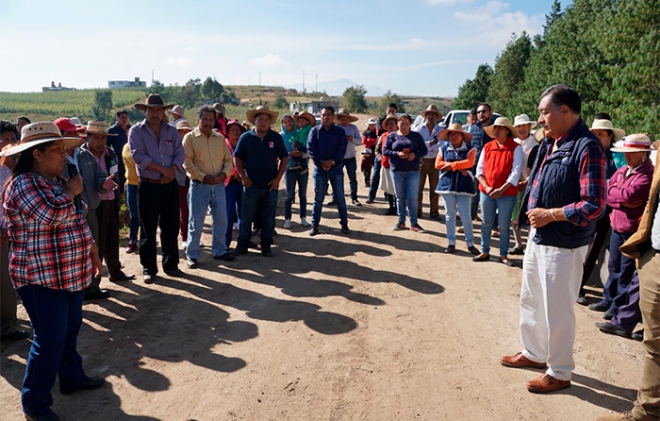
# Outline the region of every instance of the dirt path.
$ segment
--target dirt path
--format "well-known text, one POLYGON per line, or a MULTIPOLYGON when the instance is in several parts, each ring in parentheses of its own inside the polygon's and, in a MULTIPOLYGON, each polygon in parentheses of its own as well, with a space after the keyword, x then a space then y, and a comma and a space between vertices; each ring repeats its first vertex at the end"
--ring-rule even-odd
MULTIPOLYGON (((102 286, 112 290, 113 298, 86 305, 78 346, 89 374, 105 376, 110 384, 102 389, 64 397, 55 386, 53 409, 67 420, 211 421, 216 420, 330 420, 335 421, 438 420, 589 420, 610 410, 629 410, 640 382, 643 352, 641 343, 602 334, 592 325, 600 316, 577 305, 576 369, 572 388, 545 397, 528 393, 524 383, 539 375, 539 371, 506 369, 497 362, 501 355, 519 350, 518 317, 520 270, 495 263, 473 263, 466 251, 449 256, 441 252, 446 244, 444 223, 421 219, 426 234, 390 231, 396 217, 382 215, 383 201, 357 208, 349 206, 351 236, 340 235, 336 209, 325 209, 321 235, 311 238, 294 217, 294 228, 285 231, 278 215, 275 258, 263 258, 254 251, 227 264, 213 261, 204 247, 199 270, 189 270, 181 263, 186 279, 159 278, 153 286, 139 281, 115 286, 104 279, 102 286)), ((2 344, 0 388, 0 420, 21 420, 20 391, 29 341, 2 344)), ((140 273, 138 257, 121 252, 126 273, 140 273)), ((312 183, 310 179, 308 212, 312 201, 312 183)), ((360 197, 364 204, 366 189, 360 185, 360 197)), ((458 250, 466 249, 459 236, 458 250)), ((21 307, 20 318, 28 319, 21 307)), ((202 240, 210 244, 208 232, 202 240)))

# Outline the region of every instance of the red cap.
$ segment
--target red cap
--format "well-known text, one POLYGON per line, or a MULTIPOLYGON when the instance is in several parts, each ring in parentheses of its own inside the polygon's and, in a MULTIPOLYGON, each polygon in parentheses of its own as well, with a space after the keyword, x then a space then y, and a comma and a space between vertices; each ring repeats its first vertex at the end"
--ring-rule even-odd
POLYGON ((59 128, 61 132, 67 131, 68 132, 83 132, 86 130, 82 127, 79 127, 72 123, 70 119, 68 118, 59 118, 54 121, 54 124, 59 128))

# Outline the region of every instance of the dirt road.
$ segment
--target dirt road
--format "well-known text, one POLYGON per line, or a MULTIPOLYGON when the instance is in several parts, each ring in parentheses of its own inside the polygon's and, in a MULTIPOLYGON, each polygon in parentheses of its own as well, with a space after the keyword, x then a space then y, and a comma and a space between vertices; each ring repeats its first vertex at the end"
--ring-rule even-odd
MULTIPOLYGON (((391 232, 396 217, 382 215, 385 205, 380 203, 348 208, 352 235, 340 234, 336 209, 325 209, 321 235, 311 238, 295 217, 292 230, 282 229, 283 218, 278 215, 275 257, 264 258, 254 250, 230 263, 214 261, 204 247, 199 270, 188 270, 183 260, 184 280, 161 276, 153 286, 139 281, 115 286, 104 279, 102 286, 112 290, 112 299, 86 304, 78 347, 89 375, 104 375, 110 383, 101 389, 63 396, 55 386, 53 410, 69 421, 122 420, 144 421, 297 420, 367 421, 406 420, 589 420, 610 410, 620 411, 630 409, 640 383, 643 352, 641 343, 602 334, 592 325, 600 315, 576 305, 577 327, 575 358, 577 366, 571 388, 548 396, 529 394, 524 383, 541 374, 537 371, 508 369, 499 365, 499 356, 519 350, 518 317, 520 270, 497 263, 473 263, 460 238, 456 255, 442 254, 446 242, 444 224, 426 218, 419 221, 428 233, 391 232)), ((0 420, 21 420, 20 388, 30 342, 2 343, 0 389, 0 420)), ((138 256, 122 253, 126 273, 140 273, 138 256)), ((210 245, 210 226, 202 241, 210 245)), ((366 189, 360 185, 360 197, 364 204, 366 189)), ((308 211, 313 199, 311 178, 308 211)), ((20 318, 28 320, 21 307, 20 318)))

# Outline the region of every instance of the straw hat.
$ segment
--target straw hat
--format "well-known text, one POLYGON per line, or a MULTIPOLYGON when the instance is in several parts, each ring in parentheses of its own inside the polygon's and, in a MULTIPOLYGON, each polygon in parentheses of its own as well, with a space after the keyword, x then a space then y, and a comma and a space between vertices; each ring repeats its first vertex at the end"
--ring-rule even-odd
POLYGON ((107 136, 118 136, 114 133, 108 133, 108 127, 106 122, 102 121, 89 121, 85 129, 87 135, 92 134, 101 134, 107 136))
POLYGON ((259 106, 254 109, 250 110, 246 112, 246 118, 250 123, 255 124, 255 119, 258 114, 268 114, 273 121, 277 120, 279 113, 271 110, 265 105, 259 106))
POLYGON ((461 139, 465 142, 471 142, 472 138, 472 134, 467 132, 463 131, 462 127, 460 123, 452 123, 448 128, 439 133, 438 138, 441 140, 445 141, 449 140, 449 135, 454 132, 458 132, 462 134, 463 138, 461 139))
POLYGON ((611 148, 611 152, 637 153, 638 152, 650 152, 653 143, 646 134, 631 134, 626 137, 623 141, 623 145, 620 147, 615 147, 611 148))
POLYGON ((387 115, 383 121, 382 120, 381 127, 384 129, 386 129, 388 122, 388 121, 393 120, 396 122, 398 122, 398 117, 394 115, 387 115))
POLYGON ((593 120, 592 126, 590 129, 593 133, 593 130, 608 130, 614 132, 614 141, 621 140, 625 135, 624 129, 614 128, 612 122, 608 120, 601 119, 593 120))
POLYGON ((334 118, 335 122, 337 122, 339 118, 339 117, 344 116, 348 117, 351 123, 359 120, 359 118, 355 116, 352 116, 347 108, 340 108, 338 112, 334 114, 334 118))
POLYGON ((295 117, 296 122, 297 121, 302 118, 305 119, 309 121, 311 127, 314 127, 316 124, 316 120, 314 116, 311 113, 307 112, 303 112, 295 117))
POLYGON ((527 114, 522 114, 515 117, 514 120, 513 126, 516 127, 521 125, 530 124, 532 129, 536 127, 539 123, 531 121, 530 120, 527 114))
POLYGON ((544 129, 542 128, 541 128, 537 130, 536 131, 533 135, 534 140, 538 142, 542 142, 545 137, 544 129))
POLYGON ((184 130, 187 132, 193 131, 193 128, 187 120, 184 120, 177 123, 176 128, 177 131, 184 130))
POLYGON ((423 111, 419 114, 425 119, 426 119, 426 115, 428 112, 432 112, 436 113, 438 117, 437 118, 439 119, 443 117, 443 113, 439 111, 435 105, 431 104, 423 111))
POLYGON ((504 117, 498 117, 492 125, 483 129, 489 137, 494 138, 493 134, 493 130, 495 126, 504 127, 508 128, 511 132, 511 136, 514 138, 518 138, 518 133, 514 126, 513 126, 508 118, 504 117))
POLYGON ((140 104, 138 103, 134 104, 135 108, 144 112, 148 108, 168 108, 172 107, 172 104, 164 104, 162 97, 158 94, 150 94, 145 100, 144 104, 140 104))
POLYGON ((185 111, 183 107, 179 105, 175 105, 175 106, 168 110, 167 111, 168 113, 173 114, 180 115, 178 116, 184 117, 185 115, 185 111))
POLYGON ((58 140, 63 140, 65 149, 82 144, 80 137, 62 137, 60 130, 53 122, 39 122, 26 125, 22 128, 21 135, 21 142, 5 150, 2 154, 5 156, 11 156, 22 152, 35 146, 46 143, 58 140))

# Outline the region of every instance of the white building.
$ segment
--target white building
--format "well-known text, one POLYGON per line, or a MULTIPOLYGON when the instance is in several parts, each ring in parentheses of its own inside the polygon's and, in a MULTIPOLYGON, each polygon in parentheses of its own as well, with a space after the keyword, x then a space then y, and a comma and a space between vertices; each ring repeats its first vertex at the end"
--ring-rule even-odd
POLYGON ((134 81, 109 81, 107 86, 111 89, 119 88, 136 87, 146 87, 146 82, 144 81, 140 81, 140 77, 135 77, 134 81))

